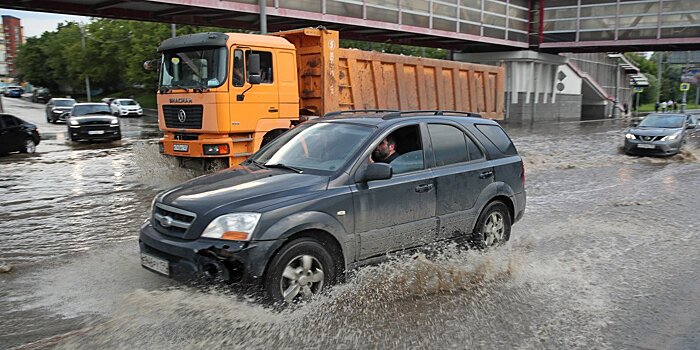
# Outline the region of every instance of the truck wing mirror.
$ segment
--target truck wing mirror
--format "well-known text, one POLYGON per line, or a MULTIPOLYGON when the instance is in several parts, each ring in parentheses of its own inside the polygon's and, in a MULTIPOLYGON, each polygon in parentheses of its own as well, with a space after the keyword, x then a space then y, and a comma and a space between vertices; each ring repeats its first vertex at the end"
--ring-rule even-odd
POLYGON ((261 80, 260 58, 260 54, 250 54, 247 59, 247 66, 248 82, 251 84, 260 84, 262 79, 261 80))
POLYGON ((159 60, 155 59, 153 60, 148 60, 143 63, 143 66, 144 70, 149 71, 155 71, 157 66, 159 62, 159 60))

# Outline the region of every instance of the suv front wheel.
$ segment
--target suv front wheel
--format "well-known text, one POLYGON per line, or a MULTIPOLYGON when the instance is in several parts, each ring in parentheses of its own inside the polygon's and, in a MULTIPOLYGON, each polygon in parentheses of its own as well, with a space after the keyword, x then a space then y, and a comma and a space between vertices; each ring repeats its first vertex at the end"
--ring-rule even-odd
POLYGON ((336 272, 334 266, 333 259, 320 242, 310 238, 302 238, 293 241, 284 246, 273 258, 266 275, 264 287, 269 298, 274 302, 283 302, 290 303, 307 300, 322 292, 335 281, 336 272))
POLYGON ((485 249, 492 246, 503 245, 510 237, 511 227, 512 221, 508 207, 501 201, 496 200, 488 204, 483 210, 475 228, 475 246, 480 249, 485 249))

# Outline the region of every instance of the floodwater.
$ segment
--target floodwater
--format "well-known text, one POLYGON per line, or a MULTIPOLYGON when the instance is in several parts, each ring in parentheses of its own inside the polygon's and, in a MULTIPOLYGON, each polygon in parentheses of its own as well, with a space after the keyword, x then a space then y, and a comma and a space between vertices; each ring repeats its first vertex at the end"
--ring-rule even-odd
POLYGON ((197 288, 169 280, 139 267, 137 229, 147 216, 153 194, 196 175, 182 170, 156 152, 157 127, 150 118, 123 120, 124 141, 113 143, 71 145, 62 140, 63 127, 42 123, 42 109, 28 102, 3 99, 6 110, 36 122, 45 137, 34 156, 12 155, 0 159, 0 265, 13 266, 12 272, 0 274, 0 348, 155 349, 188 348, 332 348, 633 349, 700 349, 700 223, 700 152, 696 135, 682 154, 667 158, 630 157, 620 152, 624 122, 608 121, 508 128, 526 163, 528 200, 525 218, 514 226, 509 244, 484 253, 466 251, 447 245, 409 256, 398 256, 384 264, 362 268, 324 297, 282 311, 263 307, 244 295, 219 288, 197 288))

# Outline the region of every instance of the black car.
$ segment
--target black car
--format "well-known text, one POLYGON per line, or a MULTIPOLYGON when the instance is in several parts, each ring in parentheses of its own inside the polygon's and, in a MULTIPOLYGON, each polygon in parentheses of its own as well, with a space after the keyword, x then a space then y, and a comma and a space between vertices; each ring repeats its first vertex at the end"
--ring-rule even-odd
POLYGON ((647 115, 637 126, 626 131, 625 136, 624 149, 627 154, 643 154, 667 156, 677 154, 686 143, 688 134, 695 131, 698 123, 696 117, 692 115, 665 113, 655 113, 647 115))
POLYGON ((71 141, 86 140, 117 140, 121 139, 120 124, 118 118, 112 116, 109 106, 103 103, 76 103, 72 108, 70 112, 66 114, 66 122, 68 126, 68 134, 71 141))
POLYGON ((48 102, 46 106, 46 121, 51 123, 55 123, 59 121, 65 121, 67 114, 77 102, 75 99, 69 98, 51 98, 48 102))
POLYGON ((48 88, 37 88, 32 91, 32 94, 30 99, 32 102, 39 103, 39 102, 43 103, 47 103, 51 98, 51 94, 48 88))
POLYGON ((37 127, 33 124, 11 115, 7 114, 0 114, 0 154, 4 154, 12 152, 33 153, 36 151, 36 147, 40 142, 40 136, 37 127))
POLYGON ((502 244, 510 238, 511 224, 521 219, 525 210, 524 165, 511 140, 497 123, 468 113, 418 112, 354 112, 328 115, 302 124, 275 139, 239 166, 197 178, 161 193, 154 199, 151 218, 142 226, 139 239, 142 265, 147 269, 176 278, 210 276, 228 281, 261 284, 270 300, 291 302, 312 296, 335 282, 349 269, 385 258, 389 252, 417 248, 438 240, 465 240, 483 248, 502 244))

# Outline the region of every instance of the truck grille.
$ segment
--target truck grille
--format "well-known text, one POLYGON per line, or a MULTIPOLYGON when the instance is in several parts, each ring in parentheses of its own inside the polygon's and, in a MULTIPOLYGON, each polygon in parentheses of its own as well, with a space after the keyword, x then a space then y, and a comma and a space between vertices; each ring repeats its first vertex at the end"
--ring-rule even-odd
POLYGON ((185 238, 186 233, 192 223, 196 218, 196 214, 191 212, 158 203, 156 203, 153 210, 153 214, 152 223, 157 230, 167 235, 180 238, 185 238))
POLYGON ((188 129, 201 129, 202 125, 203 105, 163 105, 163 112, 165 123, 167 128, 188 129), (182 118, 183 114, 181 111, 184 112, 184 118, 182 118))

